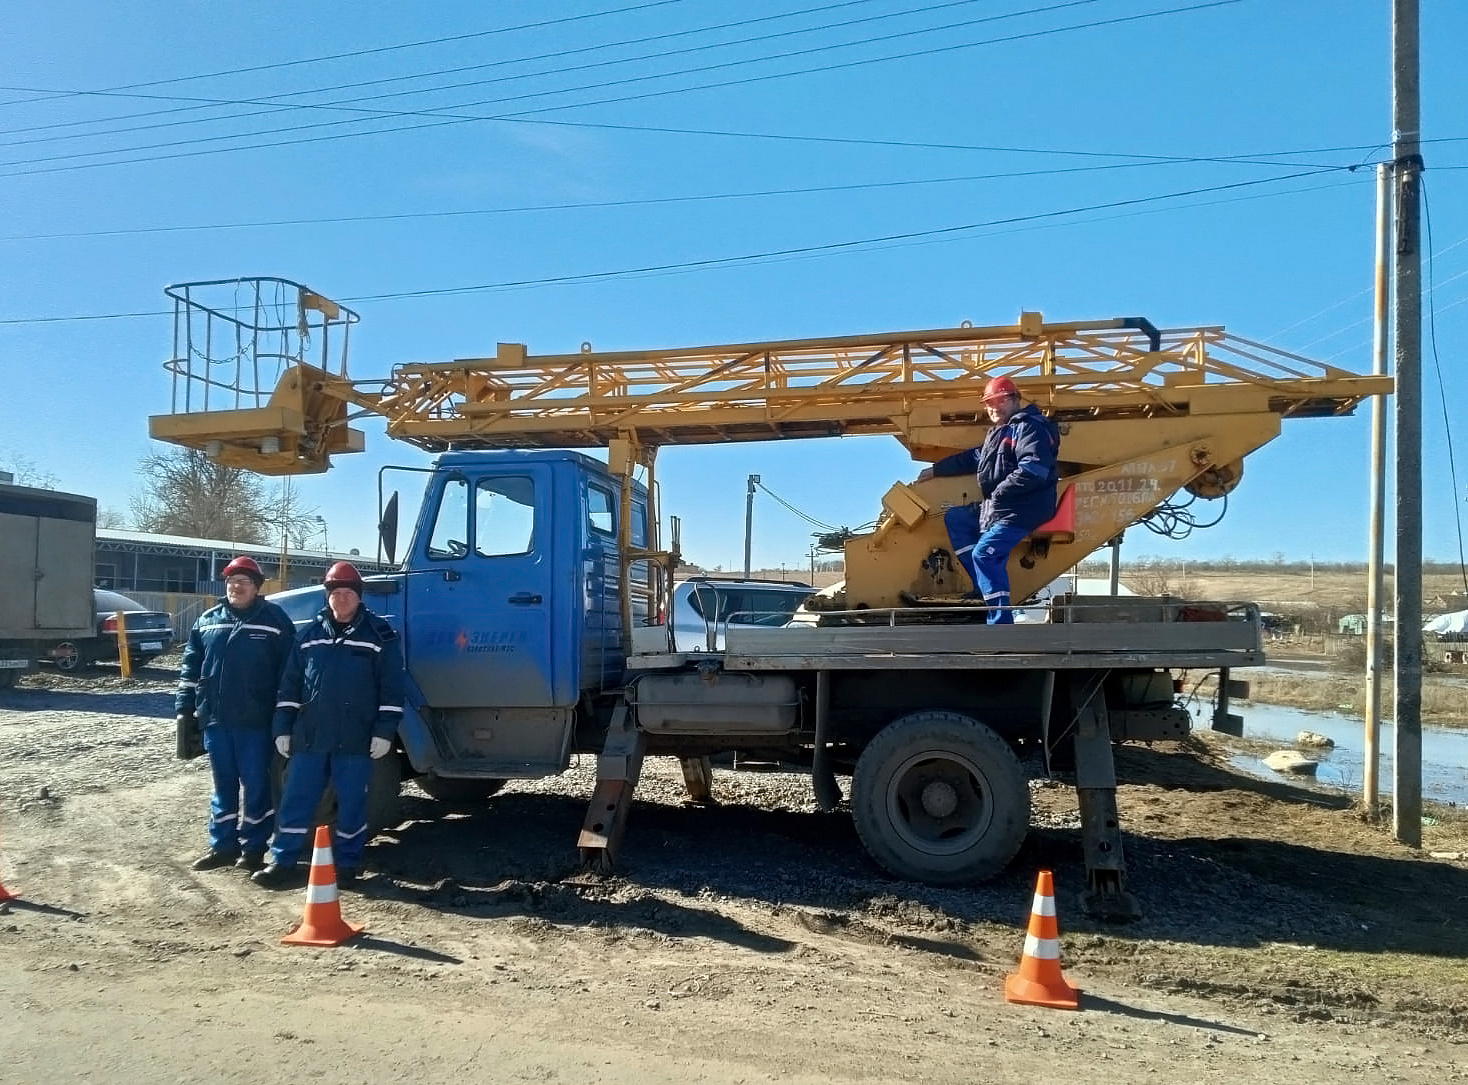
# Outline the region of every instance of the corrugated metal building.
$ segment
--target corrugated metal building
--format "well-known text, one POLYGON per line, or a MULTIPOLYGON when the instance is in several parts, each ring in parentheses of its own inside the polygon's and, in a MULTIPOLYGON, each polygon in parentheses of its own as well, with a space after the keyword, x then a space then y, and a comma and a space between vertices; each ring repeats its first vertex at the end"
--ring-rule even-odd
MULTIPOLYGON (((282 554, 279 548, 226 541, 98 528, 96 542, 95 586, 128 594, 132 592, 158 592, 209 595, 223 595, 219 572, 235 555, 248 555, 257 561, 267 578, 279 579, 282 554)), ((355 550, 347 552, 289 549, 285 552, 286 582, 290 588, 319 583, 327 568, 337 560, 351 561, 364 574, 389 571, 393 566, 362 556, 355 550)))

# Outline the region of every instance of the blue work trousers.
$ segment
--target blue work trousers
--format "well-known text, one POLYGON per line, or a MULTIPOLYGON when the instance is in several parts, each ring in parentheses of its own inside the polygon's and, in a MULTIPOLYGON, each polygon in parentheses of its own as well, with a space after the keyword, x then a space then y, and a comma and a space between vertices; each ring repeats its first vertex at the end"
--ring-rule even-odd
POLYGON ((216 724, 203 728, 203 743, 210 760, 213 788, 208 835, 211 850, 227 855, 264 853, 271 832, 274 814, 270 773, 273 746, 270 734, 266 729, 227 728, 216 724))
POLYGON ((271 850, 273 864, 290 867, 297 863, 303 850, 311 845, 315 814, 328 782, 334 786, 337 798, 337 813, 333 844, 333 856, 336 866, 357 869, 367 840, 367 792, 372 773, 372 760, 365 754, 320 753, 303 752, 292 754, 288 760, 276 834, 271 850))
POLYGON ((945 514, 945 524, 957 559, 973 581, 976 589, 988 608, 987 620, 988 624, 1013 624, 1007 563, 1011 552, 1031 531, 1029 527, 1003 520, 981 531, 979 506, 971 504, 950 508, 945 514))

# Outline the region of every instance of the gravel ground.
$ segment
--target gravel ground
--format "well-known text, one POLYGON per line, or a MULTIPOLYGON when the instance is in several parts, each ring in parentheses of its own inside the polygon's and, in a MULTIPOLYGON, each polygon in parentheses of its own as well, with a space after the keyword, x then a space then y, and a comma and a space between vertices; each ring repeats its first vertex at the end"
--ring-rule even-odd
POLYGON ((172 759, 172 674, 162 659, 127 682, 105 669, 80 678, 43 673, 0 695, 0 881, 23 892, 0 919, 0 996, 12 1010, 0 1021, 0 1082, 104 1076, 119 1081, 371 1080, 450 1074, 505 1081, 1061 1081, 1126 1082, 1152 1075, 1289 1082, 1462 1080, 1468 1031, 1467 828, 1454 811, 1438 811, 1421 853, 1402 848, 1338 798, 1228 771, 1228 745, 1216 737, 1120 751, 1121 807, 1131 882, 1146 915, 1123 928, 1087 921, 1074 902, 1084 880, 1073 789, 1037 780, 1031 835, 1009 873, 982 887, 943 890, 891 879, 866 858, 846 812, 818 813, 802 775, 716 771, 714 806, 688 806, 676 762, 649 759, 616 875, 599 877, 578 869, 574 847, 595 765, 587 756, 557 779, 513 783, 486 803, 450 810, 407 787, 404 823, 371 844, 362 889, 343 898, 350 918, 369 924, 367 937, 337 951, 297 951, 277 945, 300 915, 299 894, 264 894, 232 870, 193 874, 187 862, 202 851, 208 770, 172 759), (998 991, 1017 961, 1037 868, 1055 870, 1066 973, 1087 992, 1079 1015, 1005 1005, 998 991))

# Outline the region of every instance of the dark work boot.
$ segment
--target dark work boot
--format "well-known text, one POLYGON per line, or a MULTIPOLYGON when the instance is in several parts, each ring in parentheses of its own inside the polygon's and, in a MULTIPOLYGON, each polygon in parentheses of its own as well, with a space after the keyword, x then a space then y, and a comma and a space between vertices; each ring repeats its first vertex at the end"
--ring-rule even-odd
POLYGON ((338 867, 336 871, 336 878, 339 889, 356 889, 358 884, 358 870, 353 867, 338 867))
POLYGON ((261 870, 265 865, 265 857, 263 852, 247 852, 242 854, 235 863, 236 867, 251 873, 261 870))
POLYGON ((237 859, 236 854, 211 850, 191 864, 191 869, 195 871, 206 871, 234 865, 237 859))
POLYGON ((279 890, 298 888, 305 884, 307 871, 294 864, 289 866, 272 863, 251 875, 251 881, 266 889, 279 890))

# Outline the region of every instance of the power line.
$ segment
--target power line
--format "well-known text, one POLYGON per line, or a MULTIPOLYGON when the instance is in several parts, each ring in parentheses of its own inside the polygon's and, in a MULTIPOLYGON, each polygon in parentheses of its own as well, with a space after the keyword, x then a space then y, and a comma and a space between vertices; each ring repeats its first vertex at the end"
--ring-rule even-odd
POLYGON ((489 216, 575 210, 612 209, 801 195, 834 193, 1074 174, 1154 166, 1165 163, 1149 162, 1122 162, 1095 165, 956 176, 785 188, 633 199, 591 201, 443 211, 387 213, 383 214, 303 218, 249 222, 127 228, 42 234, 0 236, 0 242, 74 239, 230 230, 489 216))
MULTIPOLYGON (((29 165, 134 152, 258 137, 264 136, 365 124, 375 120, 407 116, 414 116, 451 119, 457 122, 470 122, 486 119, 479 116, 464 117, 447 111, 501 105, 553 95, 584 92, 635 83, 763 63, 875 43, 887 43, 899 38, 933 33, 1093 3, 1097 0, 1064 0, 1052 5, 955 23, 940 27, 932 27, 883 35, 858 41, 819 46, 777 54, 704 65, 672 72, 655 73, 566 88, 539 91, 498 98, 482 99, 426 110, 380 110, 361 107, 355 104, 411 94, 422 94, 445 90, 460 89, 455 86, 405 91, 347 99, 337 103, 277 103, 270 109, 251 114, 242 114, 232 117, 211 118, 198 122, 190 121, 181 123, 207 123, 239 119, 300 109, 314 109, 365 114, 365 116, 295 125, 246 133, 229 133, 213 136, 203 136, 157 144, 147 144, 111 150, 73 152, 68 154, 13 160, 5 165, 29 165)), ((608 64, 625 63, 638 60, 653 59, 712 48, 723 48, 725 44, 742 44, 786 37, 810 31, 798 30, 751 38, 741 42, 691 47, 646 57, 604 62, 608 64)), ((460 86, 475 86, 512 79, 535 78, 549 74, 563 74, 570 71, 582 71, 583 65, 546 73, 536 73, 530 76, 509 76, 463 84, 460 86)), ((239 100, 217 99, 194 99, 206 103, 206 107, 232 105, 269 104, 270 99, 239 100)), ((350 136, 412 130, 420 128, 442 126, 437 124, 411 125, 388 129, 375 129, 368 133, 349 133, 350 136)), ((1242 0, 1210 0, 1210 5, 1242 2, 1242 0)), ((579 108, 584 102, 571 105, 548 107, 542 109, 579 108)), ((85 133, 75 139, 115 133, 85 133)), ((865 63, 881 62, 885 59, 879 57, 860 62, 865 63)), ((657 92, 657 94, 682 93, 682 89, 657 92)), ((955 0, 959 3, 970 3, 976 0, 955 0)), ((306 91, 294 93, 318 93, 322 91, 306 91)), ((805 74, 797 71, 783 75, 805 74)), ((853 22, 866 22, 872 19, 861 19, 853 22)), ((887 18, 892 16, 878 16, 873 18, 887 18)), ((973 46, 956 46, 956 48, 967 48, 973 46)), ((995 39, 1001 42, 1012 39, 995 39)), ((178 100, 170 96, 167 100, 178 100)), ((909 14, 901 11, 898 15, 909 14)), ((982 42, 973 44, 990 44, 982 42)))
MULTIPOLYGON (((896 242, 953 238, 962 234, 989 227, 1051 221, 1079 214, 1141 205, 1211 193, 1235 190, 1346 170, 1340 167, 1327 170, 1309 170, 1286 176, 1257 179, 1101 203, 1093 205, 993 219, 987 221, 836 242, 689 261, 541 278, 346 297, 341 302, 358 303, 449 296, 500 290, 587 283, 655 274, 723 268, 802 256, 832 255, 896 242)), ((168 311, 155 311, 59 317, 0 319, 0 326, 125 319, 169 315, 168 311)))
MULTIPOLYGON (((522 120, 542 113, 639 100, 694 91, 721 88, 927 56, 983 46, 1037 38, 1236 4, 1243 0, 1206 0, 1206 2, 1158 11, 950 45, 787 72, 775 73, 680 88, 673 88, 593 101, 544 106, 502 115, 461 117, 435 110, 410 113, 439 119, 423 123, 355 132, 196 151, 190 151, 103 162, 92 162, 0 173, 0 177, 25 176, 125 164, 137 164, 232 151, 263 149, 309 142, 315 143, 493 120, 522 120)), ((34 165, 77 158, 201 144, 363 123, 362 119, 316 123, 260 133, 203 137, 150 146, 14 161, 7 165, 34 165)), ((445 107, 455 109, 497 104, 493 99, 445 107)), ((767 58, 733 63, 755 63, 767 58)), ((665 78, 667 74, 641 78, 665 78)))
MULTIPOLYGON (((323 103, 286 103, 279 99, 439 76, 565 57, 786 19, 869 3, 873 0, 842 0, 838 2, 794 11, 642 37, 447 69, 286 92, 248 99, 186 98, 169 95, 129 95, 107 90, 64 92, 73 95, 134 97, 170 101, 189 101, 197 104, 96 119, 61 122, 0 131, 0 136, 202 110, 235 105, 275 104, 272 109, 234 116, 183 120, 166 124, 9 142, 7 146, 121 133, 182 124, 192 124, 257 116, 293 109, 337 110, 353 104, 412 94, 424 94, 510 79, 536 78, 597 67, 634 62, 833 29, 861 23, 906 16, 976 3, 981 0, 949 0, 936 4, 842 22, 640 56, 622 58, 554 70, 446 86, 415 89, 323 103)), ((401 112, 381 111, 382 116, 409 115, 401 112)), ((1084 4, 1097 0, 1073 0, 1084 4)))
MULTIPOLYGON (((475 39, 523 30, 540 28, 644 10, 682 2, 682 0, 650 0, 646 2, 625 7, 540 21, 484 31, 472 32, 390 46, 375 47, 336 54, 278 62, 208 73, 180 76, 122 85, 93 92, 66 91, 62 92, 45 92, 49 97, 0 102, 0 105, 23 105, 88 93, 110 93, 204 79, 211 79, 386 53, 475 39)), ((24 88, 0 88, 8 90, 24 88)))

